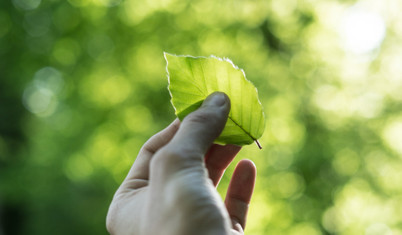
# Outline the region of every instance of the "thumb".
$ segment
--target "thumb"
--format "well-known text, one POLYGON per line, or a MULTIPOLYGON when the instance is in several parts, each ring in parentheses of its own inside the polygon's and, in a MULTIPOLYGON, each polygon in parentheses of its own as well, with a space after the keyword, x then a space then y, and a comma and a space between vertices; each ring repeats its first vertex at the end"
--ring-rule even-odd
POLYGON ((219 92, 215 92, 208 96, 200 108, 186 117, 183 121, 177 133, 172 140, 171 144, 177 147, 190 147, 192 151, 196 151, 204 155, 207 151, 213 142, 221 133, 226 123, 230 108, 230 101, 226 94, 219 92))
POLYGON ((177 132, 171 141, 155 154, 151 168, 151 173, 154 164, 156 168, 163 168, 156 171, 163 174, 160 170, 165 171, 164 173, 170 174, 180 169, 186 168, 194 164, 200 165, 203 164, 203 157, 213 142, 221 133, 226 123, 230 109, 230 101, 227 95, 221 92, 215 92, 208 96, 205 100, 200 108, 184 118, 177 132))
POLYGON ((186 117, 181 124, 173 139, 155 154, 151 161, 150 170, 150 179, 149 184, 151 197, 149 206, 154 208, 159 214, 163 214, 170 219, 166 224, 177 224, 179 220, 186 221, 176 228, 181 232, 171 233, 175 234, 225 234, 229 234, 230 227, 229 216, 224 205, 214 187, 211 180, 207 178, 207 172, 204 166, 204 155, 222 131, 226 123, 230 107, 230 102, 228 97, 223 93, 217 92, 207 97, 200 108, 186 117), (164 207, 166 210, 159 209, 164 207))

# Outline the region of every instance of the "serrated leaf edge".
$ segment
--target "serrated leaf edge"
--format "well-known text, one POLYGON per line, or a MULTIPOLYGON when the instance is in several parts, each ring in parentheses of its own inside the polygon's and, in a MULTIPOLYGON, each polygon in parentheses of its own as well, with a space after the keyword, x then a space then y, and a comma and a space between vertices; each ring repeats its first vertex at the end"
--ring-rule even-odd
MULTIPOLYGON (((166 55, 170 55, 178 57, 190 57, 195 59, 200 58, 206 58, 204 59, 212 58, 217 59, 221 61, 229 62, 232 66, 234 69, 239 70, 242 72, 244 79, 252 84, 256 92, 257 96, 257 100, 259 104, 261 107, 263 119, 265 119, 265 115, 264 108, 259 98, 258 90, 254 84, 249 80, 247 78, 243 69, 239 68, 238 66, 234 64, 232 60, 226 57, 222 58, 214 55, 206 56, 201 56, 183 55, 179 55, 171 53, 165 52, 163 52, 166 63, 166 67, 165 68, 167 73, 168 83, 168 90, 171 98, 170 101, 173 107, 174 107, 175 113, 177 116, 177 110, 174 104, 173 103, 173 96, 169 88, 170 84, 170 74, 168 68, 169 62, 166 56, 166 55)), ((259 147, 260 147, 259 142, 258 144, 257 138, 255 138, 248 132, 243 129, 243 127, 233 120, 231 116, 227 117, 254 141, 256 142, 259 147)), ((263 122, 264 124, 261 128, 265 129, 265 122, 263 122)))

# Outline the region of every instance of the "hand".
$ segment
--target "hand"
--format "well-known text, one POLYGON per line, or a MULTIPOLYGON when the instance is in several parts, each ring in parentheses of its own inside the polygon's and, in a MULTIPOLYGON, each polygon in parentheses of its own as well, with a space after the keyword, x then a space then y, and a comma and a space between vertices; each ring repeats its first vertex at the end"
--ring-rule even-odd
POLYGON ((127 176, 113 198, 107 217, 107 229, 111 234, 170 235, 215 235, 244 234, 247 210, 253 191, 256 173, 255 165, 250 160, 243 160, 238 163, 232 177, 224 204, 215 188, 218 184, 226 168, 240 150, 239 146, 229 145, 223 146, 212 144, 222 131, 226 122, 230 108, 230 101, 225 94, 216 92, 206 99, 200 109, 188 115, 181 123, 177 120, 165 129, 148 140, 142 148, 127 176))

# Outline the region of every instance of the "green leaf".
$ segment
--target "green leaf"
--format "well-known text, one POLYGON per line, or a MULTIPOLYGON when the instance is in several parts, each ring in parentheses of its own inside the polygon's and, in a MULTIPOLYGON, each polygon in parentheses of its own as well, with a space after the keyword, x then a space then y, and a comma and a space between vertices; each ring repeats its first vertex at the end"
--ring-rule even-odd
POLYGON ((244 72, 236 66, 228 59, 223 59, 212 56, 208 57, 177 56, 171 54, 165 53, 169 84, 168 88, 170 92, 172 105, 174 106, 177 117, 181 120, 188 114, 199 108, 205 98, 213 92, 218 91, 226 93, 229 97, 231 101, 231 108, 226 126, 221 134, 215 142, 221 144, 227 144, 244 145, 253 143, 255 141, 259 145, 257 139, 261 137, 263 133, 265 125, 265 119, 261 104, 258 98, 257 90, 251 82, 246 79, 244 72))

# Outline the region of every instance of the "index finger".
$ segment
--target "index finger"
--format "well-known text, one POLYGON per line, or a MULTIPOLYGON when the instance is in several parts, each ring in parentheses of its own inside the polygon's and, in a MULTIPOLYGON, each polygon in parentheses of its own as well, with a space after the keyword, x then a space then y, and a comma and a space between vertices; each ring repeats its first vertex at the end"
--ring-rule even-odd
POLYGON ((214 144, 208 151, 205 157, 205 162, 210 178, 214 184, 214 186, 217 186, 221 178, 229 164, 230 164, 237 154, 241 149, 241 147, 236 145, 231 145, 229 144, 224 146, 220 145, 214 144))

